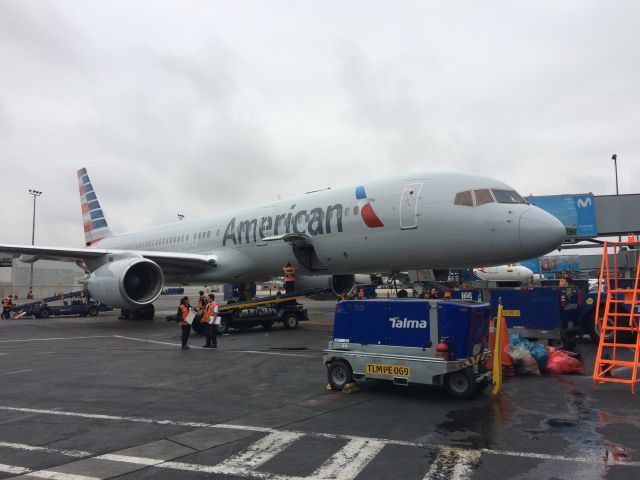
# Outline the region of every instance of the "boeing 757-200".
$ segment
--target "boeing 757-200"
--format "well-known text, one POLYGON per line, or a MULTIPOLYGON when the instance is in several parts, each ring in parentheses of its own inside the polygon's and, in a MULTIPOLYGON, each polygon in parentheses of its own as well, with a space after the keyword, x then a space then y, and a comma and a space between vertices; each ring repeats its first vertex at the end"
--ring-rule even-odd
POLYGON ((354 186, 320 191, 251 208, 185 220, 136 232, 116 235, 110 229, 84 167, 78 173, 86 248, 65 248, 0 244, 0 252, 20 254, 22 262, 33 262, 41 258, 80 261, 88 273, 85 285, 92 297, 116 308, 141 309, 153 316, 152 302, 159 296, 164 284, 203 284, 248 282, 279 275, 284 264, 290 262, 298 267, 296 290, 327 286, 337 294, 350 290, 354 282, 354 272, 404 271, 419 268, 442 269, 499 265, 540 256, 560 246, 566 235, 564 226, 554 216, 528 203, 509 185, 491 178, 459 173, 415 173, 354 186))

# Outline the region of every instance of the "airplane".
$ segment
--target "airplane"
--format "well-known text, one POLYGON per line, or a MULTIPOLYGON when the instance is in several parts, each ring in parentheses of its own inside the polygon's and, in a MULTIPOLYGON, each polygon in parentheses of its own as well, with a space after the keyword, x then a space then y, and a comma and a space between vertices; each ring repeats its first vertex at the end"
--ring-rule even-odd
POLYGON ((414 173, 353 186, 312 192, 293 198, 274 201, 255 207, 180 221, 135 232, 115 235, 109 226, 86 169, 77 171, 83 218, 86 248, 72 248, 0 244, 0 251, 20 256, 21 261, 31 263, 43 258, 79 262, 87 272, 85 287, 93 298, 113 307, 135 311, 138 318, 154 318, 153 302, 160 294, 164 284, 205 284, 250 282, 281 275, 282 266, 289 262, 297 266, 296 290, 328 287, 335 296, 351 291, 354 284, 354 272, 401 271, 418 268, 443 269, 505 264, 543 255, 559 247, 566 237, 565 227, 554 216, 527 202, 509 185, 494 179, 468 174, 442 172, 414 173))
POLYGON ((510 264, 491 267, 483 267, 473 269, 473 273, 479 278, 484 281, 507 282, 531 282, 534 278, 534 272, 528 268, 521 265, 510 264))

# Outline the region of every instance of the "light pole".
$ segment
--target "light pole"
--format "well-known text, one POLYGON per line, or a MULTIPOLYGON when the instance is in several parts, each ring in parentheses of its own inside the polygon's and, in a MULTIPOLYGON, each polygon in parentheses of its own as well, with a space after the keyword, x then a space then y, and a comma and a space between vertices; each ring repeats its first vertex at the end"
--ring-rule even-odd
POLYGON ((612 157, 611 157, 614 162, 615 177, 616 187, 616 195, 619 195, 618 180, 617 160, 617 154, 613 154, 612 157))
MULTIPOLYGON (((42 195, 42 192, 37 190, 29 189, 29 194, 33 196, 33 210, 32 231, 32 235, 31 244, 34 245, 35 235, 35 218, 36 204, 36 200, 38 196, 42 195)), ((30 266, 29 289, 29 292, 31 292, 33 287, 33 263, 31 263, 30 266)))

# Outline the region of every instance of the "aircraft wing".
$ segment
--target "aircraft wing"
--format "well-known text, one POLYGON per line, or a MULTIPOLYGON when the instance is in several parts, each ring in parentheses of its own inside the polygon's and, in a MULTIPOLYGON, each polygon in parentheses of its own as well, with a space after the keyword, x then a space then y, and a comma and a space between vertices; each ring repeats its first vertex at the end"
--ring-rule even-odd
POLYGON ((179 274, 184 273, 199 273, 209 268, 217 266, 217 256, 213 255, 173 252, 120 250, 116 249, 71 248, 30 246, 0 244, 0 253, 20 255, 22 262, 31 263, 41 259, 63 261, 87 261, 96 260, 108 255, 128 255, 132 254, 141 256, 157 263, 165 273, 179 274))

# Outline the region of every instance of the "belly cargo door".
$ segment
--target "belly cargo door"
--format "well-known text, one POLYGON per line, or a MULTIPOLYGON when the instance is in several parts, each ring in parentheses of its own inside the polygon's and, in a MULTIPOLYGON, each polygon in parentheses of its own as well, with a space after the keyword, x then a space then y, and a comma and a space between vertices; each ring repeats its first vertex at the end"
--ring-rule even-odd
POLYGON ((416 229, 418 225, 418 215, 419 195, 423 183, 415 182, 405 184, 401 197, 400 204, 400 225, 402 230, 412 229, 416 229))

